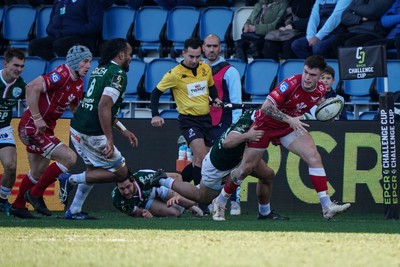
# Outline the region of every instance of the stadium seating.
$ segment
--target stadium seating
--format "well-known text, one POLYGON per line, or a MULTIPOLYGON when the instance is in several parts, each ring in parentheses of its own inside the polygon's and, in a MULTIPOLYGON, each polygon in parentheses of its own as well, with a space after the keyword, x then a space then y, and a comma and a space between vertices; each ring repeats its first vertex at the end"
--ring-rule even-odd
POLYGON ((104 40, 109 40, 115 38, 126 38, 129 40, 128 36, 134 21, 136 13, 136 10, 132 9, 127 6, 112 6, 105 10, 103 15, 102 38, 104 40))
POLYGON ((189 6, 179 6, 169 11, 167 20, 166 31, 166 39, 169 43, 171 57, 175 58, 175 57, 179 56, 183 48, 184 42, 188 37, 192 36, 196 36, 196 32, 198 27, 200 15, 201 14, 199 10, 193 7, 189 6))
POLYGON ((25 64, 24 69, 21 76, 22 76, 27 83, 33 80, 37 77, 44 74, 46 71, 47 63, 48 62, 43 59, 39 57, 33 56, 27 56, 25 60, 25 64))
POLYGON ((273 60, 267 59, 256 59, 247 65, 245 80, 245 93, 250 94, 250 102, 263 103, 266 97, 275 84, 279 68, 279 63, 273 60))
POLYGON ((129 70, 127 73, 127 78, 128 80, 127 87, 124 99, 124 103, 128 103, 129 109, 129 116, 133 116, 134 112, 133 108, 135 107, 135 102, 139 101, 141 97, 140 96, 139 92, 143 87, 144 80, 146 68, 147 66, 145 62, 140 59, 132 59, 129 70))
POLYGON ((354 120, 354 116, 355 117, 353 112, 348 110, 346 110, 346 114, 347 120, 354 120))
POLYGON ((4 13, 2 29, 2 35, 5 40, 8 41, 8 47, 16 47, 24 50, 28 50, 29 42, 33 37, 34 27, 34 23, 36 18, 37 10, 33 7, 29 5, 11 5, 5 9, 4 13))
POLYGON ((160 112, 160 117, 164 118, 165 119, 177 119, 179 115, 178 111, 175 109, 165 109, 160 112))
POLYGON ((369 79, 349 80, 343 80, 343 92, 348 100, 347 102, 351 105, 353 105, 354 119, 359 119, 360 112, 369 110, 372 102, 371 94, 373 90, 373 85, 376 79, 374 78, 367 78, 369 79))
POLYGON ((229 50, 228 52, 231 30, 233 16, 234 12, 230 8, 224 7, 212 6, 214 7, 209 7, 203 10, 201 14, 199 25, 199 37, 202 41, 209 34, 215 34, 219 36, 221 43, 222 51, 228 59, 229 50))
POLYGON ((284 79, 296 74, 300 74, 303 72, 304 64, 304 60, 302 59, 287 59, 289 60, 285 60, 280 66, 278 76, 278 83, 282 81, 284 79))
POLYGON ((162 8, 158 6, 144 6, 137 11, 135 18, 134 28, 133 35, 134 40, 139 43, 137 51, 138 56, 142 58, 142 57, 147 56, 150 51, 157 51, 160 57, 164 57, 163 47, 164 37, 163 37, 166 25, 166 21, 168 16, 168 10, 162 8))
MULTIPOLYGON (((178 62, 172 59, 166 58, 157 58, 148 63, 145 75, 145 91, 150 95, 153 90, 164 75, 166 73, 171 69, 175 67, 178 63, 178 62)), ((160 101, 171 101, 171 97, 172 97, 170 90, 168 90, 160 97, 160 101)))
POLYGON ((372 83, 374 82, 374 78, 366 78, 368 79, 349 80, 345 80, 343 83, 343 92, 350 97, 350 99, 349 97, 350 102, 356 102, 367 103, 371 101, 371 97, 372 83))
POLYGON ((62 115, 61 114, 61 118, 68 119, 69 119, 73 118, 73 114, 69 108, 66 108, 66 109, 62 115))
POLYGON ((245 23, 248 18, 253 10, 253 6, 242 6, 237 9, 234 13, 232 24, 232 41, 236 41, 241 39, 242 30, 245 23))
POLYGON ((244 81, 245 73, 246 73, 247 63, 239 59, 234 59, 234 58, 232 59, 227 59, 226 61, 236 68, 238 70, 241 77, 242 81, 244 81))
MULTIPOLYGON (((387 67, 388 75, 387 79, 388 83, 388 92, 393 92, 400 91, 400 84, 399 80, 400 74, 400 60, 388 60, 387 63, 387 67)), ((385 91, 384 78, 379 77, 378 79, 377 77, 377 91, 379 94, 384 92, 385 91)))
POLYGON ((53 70, 57 67, 62 64, 65 64, 66 60, 66 58, 64 57, 58 57, 54 58, 50 61, 47 63, 46 72, 47 73, 51 72, 53 70))
POLYGON ((377 111, 373 111, 369 110, 370 111, 365 111, 360 114, 359 117, 360 120, 374 120, 376 115, 379 113, 377 111))
POLYGON ((50 19, 50 15, 52 10, 52 6, 51 5, 47 5, 38 9, 35 26, 35 38, 42 38, 47 36, 46 28, 47 28, 50 19))

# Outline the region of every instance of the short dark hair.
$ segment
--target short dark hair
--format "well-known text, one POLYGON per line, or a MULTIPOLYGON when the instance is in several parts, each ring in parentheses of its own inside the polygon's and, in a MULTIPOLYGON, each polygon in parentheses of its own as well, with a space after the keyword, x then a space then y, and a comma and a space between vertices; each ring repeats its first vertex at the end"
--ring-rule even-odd
POLYGON ((197 38, 191 37, 193 38, 189 38, 185 40, 184 45, 184 50, 187 51, 189 47, 193 49, 196 49, 201 48, 202 44, 201 40, 200 40, 197 38))
POLYGON ((334 79, 335 77, 335 71, 331 66, 327 65, 326 64, 325 70, 324 68, 323 73, 325 73, 330 74, 334 79))
POLYGON ((306 58, 304 64, 305 65, 312 69, 315 68, 317 68, 321 70, 322 71, 324 71, 327 65, 323 56, 319 55, 313 55, 306 58))
POLYGON ((126 39, 120 38, 115 38, 106 42, 102 45, 101 54, 101 56, 99 60, 99 66, 102 66, 107 64, 117 56, 120 52, 125 50, 128 49, 128 42, 126 39))
POLYGON ((19 59, 21 60, 25 60, 25 55, 20 49, 13 47, 10 48, 10 49, 5 52, 5 54, 4 59, 7 63, 11 61, 14 57, 19 59))

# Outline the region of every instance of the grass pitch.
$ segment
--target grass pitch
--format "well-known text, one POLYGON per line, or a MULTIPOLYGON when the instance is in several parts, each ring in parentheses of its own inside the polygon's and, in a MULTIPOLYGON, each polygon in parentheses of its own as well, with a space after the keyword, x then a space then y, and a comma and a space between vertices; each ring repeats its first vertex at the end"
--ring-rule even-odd
POLYGON ((226 222, 214 222, 210 217, 194 218, 187 214, 177 219, 162 218, 144 219, 134 219, 117 212, 91 212, 100 220, 92 221, 69 221, 56 218, 63 214, 55 212, 54 216, 47 218, 43 217, 39 220, 24 220, 0 214, 0 267, 14 266, 146 266, 298 266, 400 266, 400 221, 385 221, 382 214, 344 214, 331 221, 326 221, 317 213, 289 213, 290 221, 257 221, 255 213, 248 213, 235 217, 227 216, 226 222))

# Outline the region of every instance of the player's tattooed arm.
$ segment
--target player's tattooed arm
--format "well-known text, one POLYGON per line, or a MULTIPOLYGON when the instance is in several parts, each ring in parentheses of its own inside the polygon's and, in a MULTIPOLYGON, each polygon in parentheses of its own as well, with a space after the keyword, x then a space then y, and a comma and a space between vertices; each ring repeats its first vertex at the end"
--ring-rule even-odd
POLYGON ((289 117, 278 109, 271 101, 267 99, 263 105, 262 104, 261 110, 264 114, 276 120, 282 121, 286 121, 290 118, 289 117))

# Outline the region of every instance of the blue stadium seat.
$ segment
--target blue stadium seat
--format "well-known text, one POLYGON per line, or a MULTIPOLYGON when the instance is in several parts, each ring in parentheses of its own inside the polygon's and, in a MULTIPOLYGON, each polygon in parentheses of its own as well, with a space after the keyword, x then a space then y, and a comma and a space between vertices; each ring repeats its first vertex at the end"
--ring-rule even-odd
POLYGON ((47 73, 51 72, 53 70, 60 65, 65 64, 66 62, 66 58, 64 57, 55 57, 47 63, 46 72, 47 73))
POLYGON ((269 59, 256 59, 247 65, 245 80, 245 93, 249 94, 251 98, 250 99, 251 102, 256 102, 263 103, 266 97, 269 93, 271 88, 275 86, 276 78, 278 74, 279 67, 279 63, 273 60, 269 59))
POLYGON ((0 6, 0 26, 2 24, 4 17, 4 7, 0 6))
POLYGON ((141 100, 140 99, 139 90, 143 87, 144 79, 147 66, 145 62, 143 60, 139 59, 133 59, 131 60, 129 72, 128 70, 127 75, 128 80, 127 87, 124 99, 124 103, 127 103, 129 107, 129 113, 131 117, 134 114, 133 109, 135 103, 133 102, 141 100))
POLYGON ((241 39, 242 30, 244 25, 254 8, 251 6, 242 6, 237 9, 234 13, 232 24, 232 37, 233 41, 237 41, 241 39))
POLYGON ((61 114, 61 118, 69 119, 73 118, 73 114, 69 108, 66 108, 66 109, 62 115, 61 114))
POLYGON ((196 36, 196 32, 199 22, 200 15, 200 11, 194 7, 188 6, 179 6, 169 11, 166 27, 166 40, 172 43, 170 51, 173 58, 178 57, 183 49, 184 43, 186 39, 192 36, 196 36))
POLYGON ((37 13, 35 28, 35 38, 42 38, 47 36, 46 28, 47 28, 49 22, 52 9, 52 7, 51 5, 47 5, 40 8, 37 13))
POLYGON ((155 51, 159 52, 159 56, 162 57, 164 56, 163 49, 163 34, 165 30, 168 14, 168 10, 164 9, 159 6, 144 6, 136 12, 134 27, 133 35, 134 41, 140 42, 138 49, 138 53, 139 57, 143 57, 147 55, 150 51, 155 51))
POLYGON ((355 117, 353 112, 348 110, 346 110, 347 120, 354 120, 355 117))
POLYGON ((136 10, 132 9, 127 6, 112 6, 105 10, 103 15, 102 38, 104 40, 109 40, 115 38, 120 38, 129 39, 129 31, 130 31, 134 21, 136 13, 136 10))
POLYGON ((24 69, 21 76, 22 76, 27 83, 30 82, 39 76, 40 76, 46 73, 47 61, 39 57, 33 56, 27 56, 25 60, 25 64, 24 69))
MULTIPOLYGON (((146 92, 150 94, 164 75, 166 73, 171 69, 175 67, 178 63, 178 62, 172 59, 166 58, 157 58, 148 63, 145 75, 145 88, 146 92)), ((160 101, 171 101, 171 92, 172 91, 168 90, 160 97, 160 101)))
MULTIPOLYGON (((398 60, 388 60, 387 63, 387 67, 388 75, 387 79, 388 83, 388 92, 393 92, 400 91, 400 60, 396 59, 398 60)), ((385 90, 384 82, 384 78, 379 77, 378 79, 377 77, 377 90, 379 94, 384 92, 385 90)))
POLYGON ((343 92, 350 97, 348 101, 353 102, 367 103, 371 101, 371 87, 372 83, 374 80, 374 78, 366 78, 368 79, 348 80, 344 80, 343 85, 343 92))
POLYGON ((199 24, 199 37, 202 41, 209 34, 215 34, 219 37, 221 42, 222 52, 227 57, 229 51, 228 42, 230 38, 232 23, 234 12, 228 7, 213 6, 207 8, 202 11, 199 24))
POLYGON ((165 109, 160 112, 160 117, 164 118, 165 119, 177 119, 179 116, 179 114, 177 110, 175 109, 165 109))
POLYGON ((359 119, 362 120, 374 120, 376 115, 379 113, 376 111, 366 111, 362 112, 359 116, 359 119))
POLYGON ((291 76, 296 74, 300 74, 303 72, 304 64, 304 59, 290 59, 286 60, 280 65, 278 77, 278 83, 287 78, 291 76))
POLYGON ((11 5, 5 9, 4 14, 2 30, 3 38, 9 42, 8 47, 16 47, 20 49, 27 50, 29 45, 29 41, 34 37, 32 35, 34 31, 34 23, 36 18, 37 10, 33 7, 29 5, 11 5))
POLYGON ((231 58, 233 59, 227 59, 226 61, 236 68, 239 72, 242 80, 243 82, 245 75, 247 67, 247 63, 239 59, 231 58))

